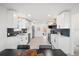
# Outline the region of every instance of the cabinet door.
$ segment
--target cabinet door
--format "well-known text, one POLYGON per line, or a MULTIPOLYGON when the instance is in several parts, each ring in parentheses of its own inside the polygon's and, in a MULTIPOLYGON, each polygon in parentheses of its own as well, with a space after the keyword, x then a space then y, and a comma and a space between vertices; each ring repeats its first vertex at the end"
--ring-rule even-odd
POLYGON ((51 41, 52 49, 55 49, 54 44, 54 34, 51 34, 51 41))
POLYGON ((63 12, 60 17, 61 18, 60 21, 60 28, 65 28, 65 22, 66 24, 65 19, 65 14, 63 12))
POLYGON ((55 40, 55 48, 58 49, 58 35, 56 35, 55 40))
POLYGON ((58 15, 57 18, 57 28, 60 28, 61 22, 61 15, 58 15))
POLYGON ((51 34, 51 42, 53 46, 54 44, 54 36, 55 38, 54 34, 51 34))
POLYGON ((59 45, 59 49, 60 49, 67 54, 69 54, 70 50, 70 46, 69 48, 70 44, 70 38, 68 37, 60 36, 59 40, 59 44, 57 45, 59 45))
POLYGON ((18 19, 14 18, 13 21, 13 28, 18 28, 19 24, 18 26, 18 19))
POLYGON ((70 17, 71 17, 69 12, 65 12, 64 15, 63 24, 65 25, 62 27, 69 28, 70 28, 70 17))
POLYGON ((59 36, 55 35, 54 40, 54 46, 57 50, 58 48, 58 37, 59 36))
POLYGON ((51 40, 52 45, 55 47, 56 50, 58 47, 58 40, 57 42, 58 38, 56 34, 52 34, 51 37, 52 35, 51 40))
POLYGON ((8 37, 8 39, 6 41, 6 49, 17 49, 18 41, 16 37, 8 37))
POLYGON ((68 12, 65 12, 61 13, 61 14, 57 16, 57 28, 70 28, 70 13, 68 12))
POLYGON ((28 39, 27 35, 26 37, 20 36, 18 38, 18 45, 23 45, 27 44, 28 40, 28 39))
POLYGON ((14 28, 14 22, 13 11, 8 11, 8 20, 7 21, 9 22, 8 25, 9 23, 8 28, 14 28))

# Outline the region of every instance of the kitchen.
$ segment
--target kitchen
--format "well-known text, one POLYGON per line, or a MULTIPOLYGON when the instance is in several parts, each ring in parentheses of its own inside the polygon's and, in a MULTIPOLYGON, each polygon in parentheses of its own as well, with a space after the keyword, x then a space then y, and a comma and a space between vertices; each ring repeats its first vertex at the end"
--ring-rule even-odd
MULTIPOLYGON (((0 6, 0 30, 1 28, 0 33, 0 53, 1 51, 0 55, 5 55, 6 57, 6 53, 2 53, 8 49, 10 50, 8 52, 12 49, 16 50, 21 49, 29 49, 29 48, 33 49, 34 48, 38 50, 42 51, 41 49, 45 50, 48 49, 47 51, 49 51, 49 52, 46 53, 46 51, 43 53, 45 53, 45 56, 49 55, 50 50, 52 49, 52 53, 54 53, 50 55, 55 56, 53 55, 58 56, 72 56, 77 55, 77 56, 79 55, 78 52, 79 47, 78 38, 79 38, 78 35, 79 28, 78 25, 79 9, 79 4, 73 3, 65 3, 67 4, 61 3, 33 3, 35 4, 31 3, 10 3, 12 4, 5 3, 1 3, 0 6), (48 53, 49 53, 48 55, 47 53, 48 53), (27 45, 27 48, 26 47, 27 45)), ((9 53, 8 56, 10 55, 9 53)))

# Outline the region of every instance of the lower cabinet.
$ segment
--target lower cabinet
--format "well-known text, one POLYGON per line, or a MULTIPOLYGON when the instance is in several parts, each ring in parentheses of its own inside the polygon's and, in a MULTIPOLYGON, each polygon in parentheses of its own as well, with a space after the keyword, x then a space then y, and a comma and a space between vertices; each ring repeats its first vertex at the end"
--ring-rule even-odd
POLYGON ((60 36, 59 35, 58 44, 58 48, 61 49, 64 53, 69 54, 70 54, 70 46, 71 48, 70 43, 70 37, 60 36))
POLYGON ((16 35, 18 36, 9 37, 7 38, 6 43, 6 49, 17 49, 17 46, 20 45, 26 45, 28 42, 28 36, 26 35, 16 35))
POLYGON ((6 41, 6 49, 16 49, 17 47, 18 42, 17 37, 8 37, 6 41))
POLYGON ((52 48, 54 45, 54 49, 61 49, 64 53, 69 54, 70 54, 70 46, 71 48, 70 43, 70 37, 66 37, 61 35, 55 34, 51 34, 51 40, 52 48))
POLYGON ((51 42, 52 46, 56 49, 58 49, 58 35, 56 34, 51 34, 51 42))
POLYGON ((28 37, 20 37, 19 42, 18 40, 18 45, 26 45, 28 41, 28 37))

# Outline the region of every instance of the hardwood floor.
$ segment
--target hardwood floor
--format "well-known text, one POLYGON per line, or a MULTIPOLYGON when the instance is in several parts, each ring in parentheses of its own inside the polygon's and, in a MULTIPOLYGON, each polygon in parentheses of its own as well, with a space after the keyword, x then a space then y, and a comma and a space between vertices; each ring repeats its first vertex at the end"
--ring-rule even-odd
POLYGON ((33 49, 39 49, 39 46, 42 45, 51 45, 46 38, 42 37, 36 37, 32 39, 28 45, 30 45, 30 48, 33 49))

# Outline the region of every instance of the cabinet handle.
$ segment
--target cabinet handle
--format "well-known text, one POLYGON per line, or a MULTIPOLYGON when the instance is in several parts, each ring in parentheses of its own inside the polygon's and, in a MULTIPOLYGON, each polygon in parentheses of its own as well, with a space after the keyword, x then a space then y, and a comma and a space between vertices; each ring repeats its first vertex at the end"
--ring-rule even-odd
POLYGON ((59 27, 60 29, 60 24, 59 27))
POLYGON ((22 39, 21 41, 23 41, 22 39))
POLYGON ((56 42, 56 39, 54 39, 54 42, 56 42))

